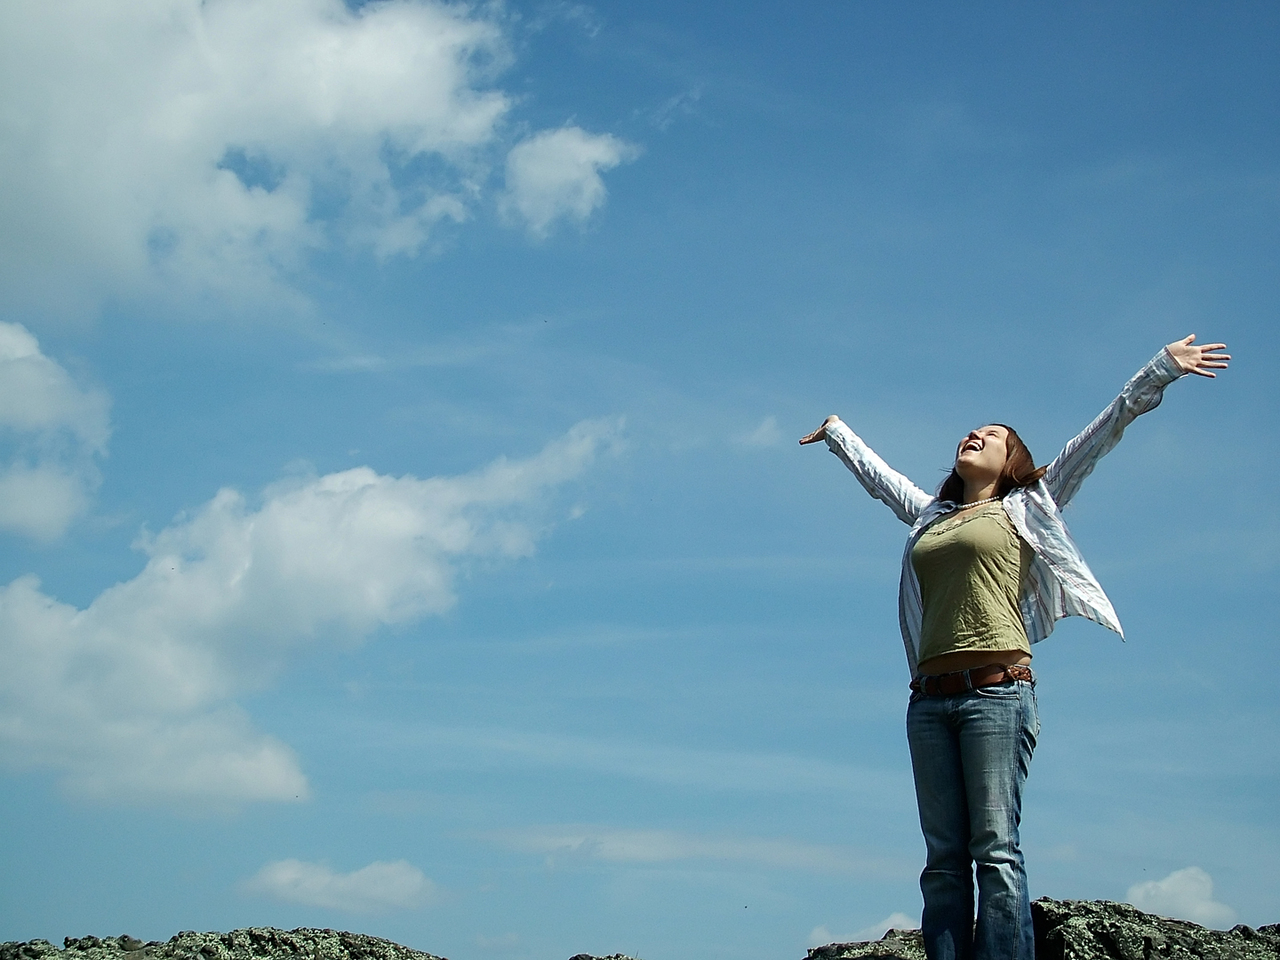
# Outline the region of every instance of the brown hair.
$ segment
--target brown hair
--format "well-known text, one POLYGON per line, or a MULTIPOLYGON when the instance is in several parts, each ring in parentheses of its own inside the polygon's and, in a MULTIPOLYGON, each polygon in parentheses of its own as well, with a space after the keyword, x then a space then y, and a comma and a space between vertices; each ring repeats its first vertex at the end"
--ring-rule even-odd
MULTIPOLYGON (((1006 446, 1007 458, 997 482, 996 496, 1003 497, 1014 489, 1029 486, 1039 481, 1048 467, 1036 467, 1030 451, 1013 428, 1005 424, 995 423, 990 425, 1003 427, 1007 432, 1006 446)), ((964 495, 964 482, 954 468, 940 486, 938 492, 938 499, 962 504, 964 495)), ((963 445, 963 439, 956 451, 963 445)))

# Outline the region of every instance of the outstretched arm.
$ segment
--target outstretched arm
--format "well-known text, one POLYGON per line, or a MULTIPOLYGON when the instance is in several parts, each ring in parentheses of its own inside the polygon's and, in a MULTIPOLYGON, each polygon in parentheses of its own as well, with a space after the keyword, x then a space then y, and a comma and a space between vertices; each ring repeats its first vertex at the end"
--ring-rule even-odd
POLYGON ((819 429, 800 439, 800 444, 810 444, 825 440, 830 450, 840 458, 870 494, 888 505, 899 519, 910 525, 934 498, 927 494, 904 476, 891 468, 835 415, 828 417, 819 429))
POLYGON ((1044 482, 1059 507, 1065 507, 1102 457, 1119 442, 1125 429, 1136 417, 1153 409, 1160 404, 1166 386, 1188 373, 1213 378, 1215 369, 1226 369, 1230 356, 1222 343, 1196 345, 1194 334, 1166 346, 1127 383, 1117 398, 1077 436, 1071 440, 1045 471, 1044 482))

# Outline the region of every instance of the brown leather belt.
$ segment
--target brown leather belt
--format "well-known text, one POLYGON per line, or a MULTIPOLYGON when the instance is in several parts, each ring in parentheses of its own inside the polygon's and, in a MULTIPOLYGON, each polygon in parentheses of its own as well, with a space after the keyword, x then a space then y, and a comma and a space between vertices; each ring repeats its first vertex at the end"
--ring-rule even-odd
POLYGON ((994 664, 933 676, 921 676, 911 680, 910 689, 928 696, 949 696, 979 688, 1000 684, 1009 681, 1033 681, 1033 675, 1030 667, 1023 665, 1008 665, 994 664))

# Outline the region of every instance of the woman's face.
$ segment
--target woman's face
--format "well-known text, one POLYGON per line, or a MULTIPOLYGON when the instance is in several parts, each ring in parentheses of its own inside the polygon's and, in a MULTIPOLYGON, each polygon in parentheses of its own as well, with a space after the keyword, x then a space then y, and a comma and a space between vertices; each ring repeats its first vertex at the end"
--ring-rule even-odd
POLYGON ((972 431, 959 443, 955 464, 956 472, 966 481, 988 482, 998 478, 1006 463, 1008 429, 998 425, 988 425, 972 431))

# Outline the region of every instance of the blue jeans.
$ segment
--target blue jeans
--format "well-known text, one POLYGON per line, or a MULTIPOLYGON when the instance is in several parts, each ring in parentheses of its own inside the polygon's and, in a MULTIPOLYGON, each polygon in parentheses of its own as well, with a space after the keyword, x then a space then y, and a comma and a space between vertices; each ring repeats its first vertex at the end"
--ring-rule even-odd
POLYGON ((1022 792, 1039 729, 1033 682, 1014 681, 949 696, 913 694, 907 712, 907 727, 920 819, 927 850, 927 863, 920 880, 924 903, 922 931, 929 960, 1034 960, 1034 940, 1026 875, 1019 834, 1022 792), (974 863, 978 890, 977 919, 974 923, 974 863))

